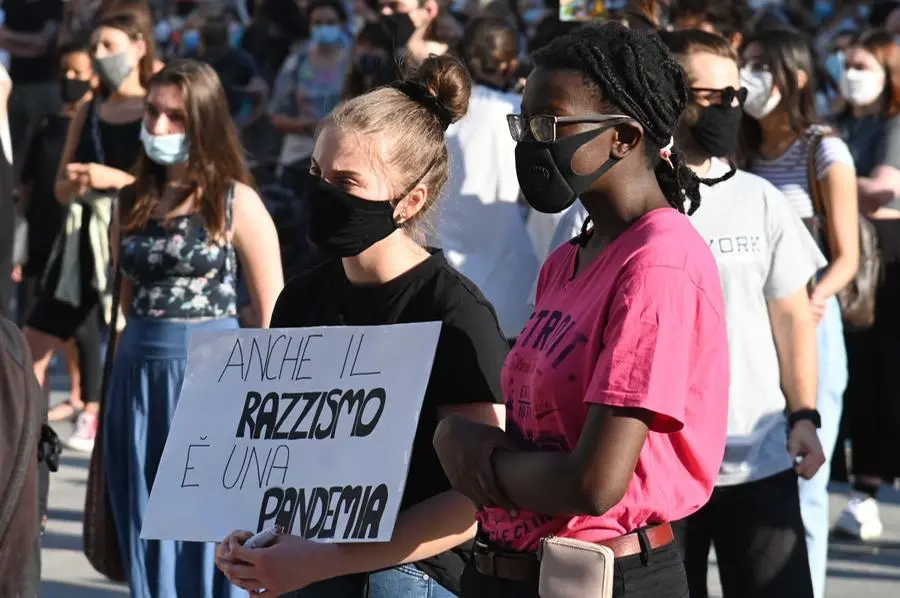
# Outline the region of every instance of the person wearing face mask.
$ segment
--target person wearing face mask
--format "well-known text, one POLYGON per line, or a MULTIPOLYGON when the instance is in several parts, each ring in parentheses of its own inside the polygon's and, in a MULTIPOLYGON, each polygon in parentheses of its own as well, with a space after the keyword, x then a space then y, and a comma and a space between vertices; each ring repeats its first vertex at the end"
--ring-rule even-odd
POLYGON ((145 472, 157 470, 184 376, 189 337, 199 330, 236 330, 235 280, 238 263, 249 284, 252 304, 261 317, 261 326, 267 328, 275 299, 283 284, 281 270, 270 265, 280 262, 275 226, 252 184, 218 77, 209 65, 187 60, 172 61, 149 82, 145 111, 141 120, 135 182, 122 190, 112 221, 111 237, 115 264, 120 271, 120 297, 126 323, 114 354, 102 432, 111 509, 131 596, 149 597, 236 598, 241 594, 213 567, 213 544, 138 540, 150 491, 145 472), (215 124, 215 132, 203 128, 215 124), (174 259, 171 247, 179 248, 174 259))
POLYGON ((449 2, 445 0, 378 0, 381 11, 381 22, 393 40, 395 50, 398 54, 406 56, 414 62, 420 62, 432 54, 441 55, 457 44, 462 36, 462 28, 456 20, 449 12, 449 2))
POLYGON ((201 27, 201 42, 199 59, 213 67, 220 79, 225 90, 230 112, 241 134, 266 114, 268 100, 268 88, 252 55, 240 48, 231 46, 229 24, 223 16, 215 15, 206 20, 201 27))
POLYGON ((465 497, 452 490, 432 447, 432 437, 441 418, 462 416, 499 430, 504 418, 499 371, 508 349, 493 309, 472 282, 454 270, 440 250, 423 246, 428 217, 440 196, 450 168, 444 131, 466 113, 472 83, 462 63, 450 56, 431 57, 400 82, 373 90, 339 105, 326 120, 317 139, 311 165, 315 188, 310 195, 310 239, 328 256, 324 262, 291 280, 279 297, 272 318, 272 327, 300 327, 334 325, 376 325, 428 321, 443 323, 411 453, 409 471, 397 521, 390 542, 373 544, 322 544, 283 534, 270 549, 245 549, 242 545, 252 534, 236 531, 218 548, 218 565, 238 586, 277 595, 293 589, 292 598, 451 598, 459 592, 462 573, 475 531, 474 507, 465 497))
POLYGON ((285 134, 278 163, 282 171, 287 167, 292 179, 285 187, 297 188, 303 185, 305 165, 315 145, 314 134, 319 122, 326 117, 340 100, 343 83, 350 66, 350 53, 345 32, 348 22, 348 16, 342 3, 336 0, 316 0, 308 5, 307 12, 309 21, 310 41, 288 57, 281 68, 273 88, 273 97, 268 109, 273 128, 285 134))
MULTIPOLYGON (((63 108, 58 114, 47 117, 40 128, 23 165, 23 177, 20 196, 29 230, 27 256, 19 291, 18 308, 25 323, 44 285, 54 287, 54 281, 45 277, 55 241, 63 230, 68 210, 54 197, 54 182, 71 120, 81 104, 89 99, 99 83, 92 67, 89 40, 84 36, 62 41, 58 49, 58 79, 63 108)), ((73 388, 68 400, 55 406, 48 415, 51 421, 74 418, 87 402, 99 399, 101 370, 101 343, 99 321, 90 318, 75 331, 73 342, 66 346, 68 359, 73 388)))
POLYGON ((900 364, 894 347, 900 335, 900 280, 897 273, 900 262, 900 112, 900 48, 891 34, 883 30, 874 30, 853 40, 846 51, 846 71, 841 87, 850 106, 840 123, 857 165, 860 208, 875 228, 885 270, 875 297, 875 324, 868 330, 846 331, 849 371, 844 428, 852 448, 853 491, 849 503, 838 518, 837 530, 865 541, 877 540, 884 533, 878 506, 879 491, 883 484, 890 485, 900 474, 900 451, 896 440, 900 437, 900 414, 898 396, 900 364))
POLYGON ((539 264, 525 224, 518 181, 515 175, 514 142, 510 137, 505 116, 519 109, 522 97, 508 91, 518 67, 519 39, 517 30, 506 20, 495 17, 480 17, 469 22, 461 46, 464 61, 475 82, 467 115, 448 130, 447 141, 453 167, 447 187, 447 199, 436 229, 437 237, 451 264, 478 286, 497 311, 502 330, 509 340, 518 335, 530 314, 528 294, 537 276, 539 264))
POLYGON ((508 116, 515 147, 516 171, 526 201, 541 212, 558 212, 580 199, 591 216, 579 235, 551 254, 540 271, 535 309, 507 358, 502 377, 507 404, 507 433, 456 418, 443 419, 433 441, 454 488, 479 506, 479 530, 461 598, 536 598, 546 585, 566 588, 567 595, 601 596, 596 587, 580 587, 577 578, 594 580, 605 573, 592 557, 578 564, 556 541, 575 548, 603 545, 611 552, 613 598, 682 598, 688 594, 685 576, 670 524, 695 512, 709 499, 725 446, 728 381, 728 351, 721 285, 712 254, 685 214, 701 210, 700 183, 672 138, 691 89, 661 39, 614 24, 582 27, 537 51, 522 101, 522 113, 508 116), (542 545, 568 561, 569 573, 562 581, 539 558, 542 545))
POLYGON ((747 87, 744 159, 749 170, 769 181, 784 193, 797 215, 807 224, 829 261, 812 282, 809 299, 817 324, 819 378, 816 404, 821 417, 820 439, 828 462, 812 479, 800 481, 801 505, 805 528, 815 598, 823 598, 825 589, 829 526, 827 485, 830 477, 830 460, 835 448, 847 379, 847 356, 843 336, 842 312, 836 295, 853 281, 860 266, 859 221, 854 160, 844 142, 818 123, 815 108, 814 64, 808 40, 795 30, 775 29, 760 33, 749 39, 743 53, 742 85, 747 87), (817 183, 812 189, 809 183, 812 176, 817 183), (822 204, 824 211, 815 207, 822 204))
MULTIPOLYGON (((98 95, 80 105, 71 119, 55 179, 54 192, 57 201, 69 207, 64 235, 55 245, 49 261, 44 284, 26 323, 25 332, 34 361, 35 375, 43 386, 47 381, 47 372, 52 354, 87 322, 99 326, 111 317, 107 312, 109 245, 107 231, 112 200, 120 189, 133 181, 130 171, 137 157, 140 145, 138 138, 147 82, 152 74, 154 57, 152 40, 148 42, 149 31, 132 16, 122 14, 101 19, 91 35, 90 48, 94 71, 107 97, 98 95)), ((78 414, 75 431, 66 443, 74 450, 92 452, 98 423, 99 395, 98 391, 83 398, 85 410, 78 414)))
POLYGON ((817 433, 816 390, 817 379, 816 332, 807 292, 808 281, 826 262, 811 236, 782 193, 766 180, 737 168, 728 160, 736 150, 746 89, 741 89, 737 55, 725 38, 698 30, 661 35, 684 69, 691 84, 692 100, 684 114, 674 142, 685 152, 687 163, 701 179, 702 207, 690 219, 715 256, 724 293, 730 364, 726 454, 709 503, 675 527, 685 564, 691 597, 707 597, 708 554, 714 544, 724 597, 810 598, 813 593, 800 506, 798 478, 811 479, 826 461, 817 433))
POLYGON ((392 39, 379 23, 368 23, 360 31, 355 39, 352 55, 352 64, 345 80, 341 99, 351 99, 367 92, 376 87, 393 82, 398 76, 396 64, 393 59, 392 39))

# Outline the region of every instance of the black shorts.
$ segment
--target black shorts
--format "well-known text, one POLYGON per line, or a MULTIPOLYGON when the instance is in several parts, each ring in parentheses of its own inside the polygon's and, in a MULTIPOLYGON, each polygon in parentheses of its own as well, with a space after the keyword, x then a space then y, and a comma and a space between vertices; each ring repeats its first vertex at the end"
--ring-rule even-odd
POLYGON ((82 230, 79 240, 79 260, 81 297, 80 306, 75 306, 59 300, 54 297, 60 278, 63 258, 57 254, 49 265, 46 281, 42 288, 26 321, 28 327, 63 340, 67 340, 73 337, 77 329, 90 317, 95 317, 100 303, 100 296, 97 290, 93 287, 91 274, 94 269, 94 258, 86 225, 82 230))

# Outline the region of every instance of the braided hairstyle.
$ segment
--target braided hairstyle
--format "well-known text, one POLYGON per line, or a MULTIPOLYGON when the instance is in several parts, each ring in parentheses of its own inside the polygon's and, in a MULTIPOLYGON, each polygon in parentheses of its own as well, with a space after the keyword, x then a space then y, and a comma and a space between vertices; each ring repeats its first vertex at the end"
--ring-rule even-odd
POLYGON ((567 70, 581 73, 587 87, 599 93, 606 105, 633 118, 643 126, 647 161, 653 167, 659 185, 671 206, 685 214, 685 198, 691 202, 688 214, 693 214, 700 205, 699 178, 688 167, 682 152, 673 146, 669 163, 661 158, 660 151, 670 144, 680 117, 689 99, 690 89, 682 68, 669 54, 658 35, 639 33, 616 23, 584 26, 565 36, 558 38, 534 54, 535 65, 544 69, 567 70))

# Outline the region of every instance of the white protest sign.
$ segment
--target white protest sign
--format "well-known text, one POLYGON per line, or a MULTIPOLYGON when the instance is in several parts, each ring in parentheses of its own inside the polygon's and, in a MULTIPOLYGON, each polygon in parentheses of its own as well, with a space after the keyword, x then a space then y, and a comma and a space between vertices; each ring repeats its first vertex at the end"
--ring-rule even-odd
POLYGON ((391 539, 407 475, 411 449, 442 323, 438 322, 381 326, 198 332, 192 336, 184 384, 153 486, 141 534, 144 539, 218 542, 235 529, 259 531, 278 523, 292 534, 323 542, 379 542, 391 539))

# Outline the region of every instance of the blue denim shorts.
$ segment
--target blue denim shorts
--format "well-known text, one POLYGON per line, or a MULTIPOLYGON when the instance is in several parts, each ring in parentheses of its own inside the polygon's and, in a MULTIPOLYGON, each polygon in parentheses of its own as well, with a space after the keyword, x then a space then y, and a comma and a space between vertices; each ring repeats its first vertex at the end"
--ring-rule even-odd
POLYGON ((446 589, 428 574, 409 564, 368 574, 351 575, 325 580, 302 589, 285 595, 283 598, 455 598, 455 594, 446 589))

